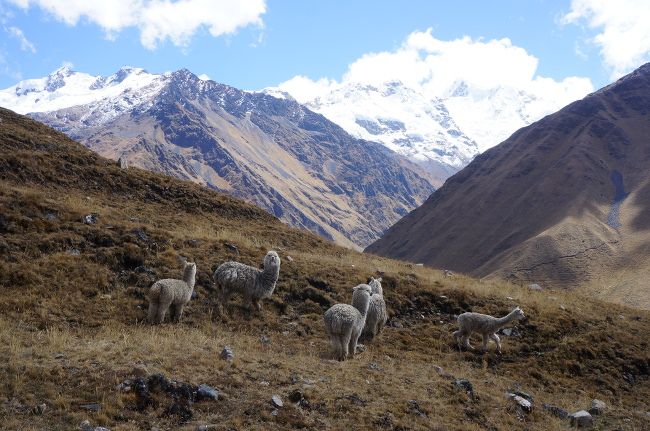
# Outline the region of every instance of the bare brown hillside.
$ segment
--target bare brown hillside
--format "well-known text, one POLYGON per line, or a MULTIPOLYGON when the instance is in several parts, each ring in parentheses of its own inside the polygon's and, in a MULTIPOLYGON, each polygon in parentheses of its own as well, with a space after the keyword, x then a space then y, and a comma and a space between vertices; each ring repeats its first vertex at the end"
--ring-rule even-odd
POLYGON ((382 238, 367 248, 369 252, 464 272, 480 277, 495 276, 513 281, 536 282, 546 286, 569 288, 584 286, 604 298, 646 308, 650 308, 650 292, 646 285, 650 259, 650 185, 647 174, 650 162, 650 63, 620 80, 515 133, 506 141, 476 158, 469 166, 451 178, 422 205, 389 229, 382 238))
POLYGON ((129 430, 253 430, 317 429, 458 430, 568 429, 568 422, 542 406, 547 403, 573 412, 587 407, 595 397, 607 403, 607 412, 594 418, 596 429, 640 430, 648 428, 647 400, 650 396, 649 313, 584 297, 568 292, 530 292, 504 282, 486 282, 344 249, 303 230, 291 228, 259 209, 195 184, 133 168, 122 169, 54 130, 0 108, 0 377, 0 430, 76 430, 84 420, 112 431, 129 430), (335 302, 350 302, 352 286, 381 273, 390 319, 380 338, 352 360, 341 363, 331 360, 321 314, 335 302), (279 251, 283 265, 275 293, 260 313, 249 315, 235 298, 225 319, 212 313, 217 305, 209 275, 223 260, 235 258, 256 267, 270 248, 279 251), (152 327, 143 323, 147 302, 144 294, 155 279, 180 276, 180 255, 198 263, 197 296, 187 305, 182 323, 152 327), (502 336, 503 354, 458 352, 452 341, 456 315, 468 310, 504 315, 518 304, 529 318, 512 326, 511 336, 502 336), (533 410, 526 414, 504 396, 506 391, 521 390, 533 397, 533 410), (199 399, 194 389, 204 383, 220 391, 218 401, 199 399), (232 363, 219 358, 225 345, 234 351, 232 363), (472 384, 473 394, 453 383, 464 378, 472 384), (271 403, 275 394, 283 400, 283 407, 275 409, 271 403))

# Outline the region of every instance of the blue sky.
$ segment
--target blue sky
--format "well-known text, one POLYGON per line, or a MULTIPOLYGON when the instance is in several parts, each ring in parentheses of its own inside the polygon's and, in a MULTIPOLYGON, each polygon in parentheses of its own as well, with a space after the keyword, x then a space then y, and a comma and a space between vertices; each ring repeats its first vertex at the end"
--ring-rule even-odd
POLYGON ((559 81, 569 76, 586 77, 597 88, 648 60, 650 49, 649 2, 641 0, 603 2, 595 0, 549 1, 536 0, 454 1, 264 1, 181 0, 184 8, 162 9, 175 1, 124 0, 81 2, 58 0, 0 0, 0 14, 3 36, 0 40, 0 88, 10 87, 20 79, 44 76, 64 63, 72 63, 75 70, 101 75, 112 74, 123 65, 142 67, 156 73, 184 68, 238 88, 255 89, 277 85, 298 75, 339 80, 354 62, 366 54, 398 50, 411 33, 429 30, 436 40, 449 41, 468 36, 474 41, 509 38, 513 47, 521 48, 538 60, 536 74, 559 81), (239 3, 237 12, 232 10, 232 3, 239 3), (112 15, 118 4, 121 11, 112 15))

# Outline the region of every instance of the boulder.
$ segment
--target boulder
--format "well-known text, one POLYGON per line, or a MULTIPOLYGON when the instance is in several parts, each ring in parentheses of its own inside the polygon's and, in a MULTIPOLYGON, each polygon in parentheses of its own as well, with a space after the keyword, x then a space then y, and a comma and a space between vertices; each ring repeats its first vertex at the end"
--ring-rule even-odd
POLYGON ((591 415, 599 415, 603 414, 606 408, 606 403, 600 400, 596 399, 592 400, 591 405, 588 411, 591 415))
POLYGON ((579 411, 569 415, 570 422, 571 426, 579 428, 591 428, 593 424, 593 419, 591 414, 584 410, 579 411))

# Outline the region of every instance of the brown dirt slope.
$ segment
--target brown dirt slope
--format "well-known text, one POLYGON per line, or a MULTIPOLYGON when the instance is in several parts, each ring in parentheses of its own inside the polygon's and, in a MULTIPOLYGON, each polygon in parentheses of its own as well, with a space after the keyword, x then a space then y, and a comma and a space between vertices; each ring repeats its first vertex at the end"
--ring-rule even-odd
POLYGON ((592 398, 604 399, 609 409, 595 420, 598 429, 640 430, 648 428, 650 314, 565 292, 531 293, 501 282, 484 282, 343 249, 304 231, 289 228, 260 210, 197 185, 131 168, 122 170, 59 133, 0 108, 0 377, 0 430, 72 430, 83 420, 115 430, 195 430, 201 424, 218 430, 331 429, 456 430, 564 429, 569 425, 541 407, 546 402, 574 411, 588 406, 592 398), (334 302, 350 302, 352 286, 381 271, 390 318, 386 331, 354 359, 340 364, 330 360, 321 315, 334 302), (257 266, 269 248, 278 250, 284 262, 277 288, 261 313, 249 314, 234 301, 224 318, 213 314, 216 302, 209 275, 220 262, 233 258, 257 266), (517 303, 529 317, 516 325, 515 335, 503 338, 504 354, 458 353, 451 340, 455 314, 469 310, 498 314, 507 313, 517 303), (144 323, 147 289, 156 278, 179 277, 181 255, 198 262, 197 296, 188 305, 182 323, 150 327, 144 323), (192 385, 207 384, 221 390, 220 400, 190 402, 193 386, 169 383, 165 378, 192 385), (534 397, 533 412, 521 413, 504 397, 507 389, 521 389, 534 397), (453 387, 454 378, 466 378, 473 384, 474 398, 453 387), (235 351, 232 364, 218 358, 226 344, 235 351), (136 377, 163 374, 149 379, 150 398, 136 377), (275 412, 269 401, 274 394, 283 398, 284 406, 275 412), (95 223, 82 223, 82 216, 95 213, 95 223))
POLYGON ((620 80, 515 133, 507 140, 476 158, 469 166, 451 178, 420 207, 398 222, 379 240, 367 248, 369 252, 455 270, 478 276, 496 276, 514 281, 537 282, 543 285, 570 288, 584 285, 603 298, 650 309, 650 292, 645 283, 650 265, 650 185, 647 174, 650 160, 650 63, 620 80))

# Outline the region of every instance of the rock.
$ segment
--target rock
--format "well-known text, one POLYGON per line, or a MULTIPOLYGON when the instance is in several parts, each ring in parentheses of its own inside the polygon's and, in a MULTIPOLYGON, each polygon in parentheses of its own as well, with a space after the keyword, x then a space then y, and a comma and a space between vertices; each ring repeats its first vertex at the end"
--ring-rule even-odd
POLYGON ((219 395, 219 391, 206 384, 200 384, 197 389, 197 396, 198 400, 207 399, 214 400, 218 400, 219 395))
POLYGON ((224 360, 231 361, 234 359, 234 355, 233 351, 229 346, 225 346, 221 352, 220 354, 220 358, 224 360))
POLYGON ((123 157, 119 157, 117 162, 118 166, 122 169, 124 169, 128 168, 128 161, 123 157))
POLYGON ((57 217, 55 213, 50 211, 46 211, 44 214, 45 219, 49 221, 53 221, 57 219, 57 217))
POLYGON ((533 284, 529 284, 528 287, 530 290, 534 290, 539 291, 543 290, 541 286, 540 285, 536 283, 531 283, 533 284))
POLYGON ((364 352, 365 350, 365 345, 361 344, 357 344, 355 352, 355 354, 364 352))
POLYGON ((293 262, 295 260, 290 256, 288 255, 284 258, 289 262, 293 262))
POLYGON ((560 305, 559 308, 560 309, 564 311, 566 311, 566 307, 564 305, 560 305))
POLYGON ((149 372, 147 368, 142 364, 136 364, 133 369, 132 372, 133 376, 137 378, 140 377, 145 377, 149 375, 149 372))
POLYGON ((239 254, 239 252, 238 248, 234 245, 230 243, 226 242, 224 244, 225 247, 234 252, 238 254, 239 254))
POLYGON ((55 354, 54 358, 57 359, 61 359, 65 358, 65 354, 61 353, 56 353, 58 354, 55 354))
POLYGON ((277 416, 279 413, 278 409, 274 409, 271 411, 271 415, 273 416, 277 416))
POLYGON ((101 409, 101 404, 97 403, 89 403, 87 404, 82 404, 79 406, 81 409, 93 412, 99 412, 101 409))
POLYGON ((453 386, 466 392, 469 396, 473 398, 474 396, 472 383, 465 379, 457 379, 452 382, 453 386))
POLYGON ((80 429, 83 431, 111 431, 107 428, 103 427, 95 427, 91 425, 90 421, 86 420, 84 420, 80 425, 80 429))
POLYGON ((116 387, 116 390, 120 392, 129 392, 132 388, 132 384, 134 383, 130 380, 129 379, 125 380, 116 387))
POLYGON ((582 428, 590 428, 593 424, 593 420, 591 414, 585 410, 581 410, 570 415, 569 416, 571 426, 582 428))
POLYGON ((532 405, 531 401, 528 400, 523 397, 520 396, 515 394, 509 393, 508 396, 517 406, 521 408, 521 410, 527 413, 531 412, 532 410, 532 405))
POLYGON ((511 301, 515 299, 514 298, 509 296, 507 296, 506 299, 511 300, 511 301))
POLYGON ((300 390, 296 389, 290 393, 288 397, 291 402, 295 403, 299 403, 304 398, 304 394, 300 390))
POLYGON ((259 384, 262 386, 270 386, 270 383, 267 381, 261 381, 259 384))
POLYGON ((437 374, 442 375, 444 374, 444 371, 442 367, 435 365, 433 365, 433 369, 435 370, 437 374))
POLYGON ((511 336, 513 331, 512 328, 503 328, 501 331, 502 334, 506 336, 511 336))
POLYGON ((591 405, 588 411, 591 415, 602 415, 606 409, 606 403, 600 400, 596 399, 592 400, 591 405))
POLYGON ((47 404, 43 403, 36 406, 35 406, 33 410, 35 414, 40 415, 44 414, 47 410, 47 404))
POLYGON ((381 369, 377 363, 372 362, 372 363, 369 364, 368 367, 370 370, 380 371, 381 369))
POLYGON ((449 270, 444 270, 444 275, 447 277, 452 277, 454 274, 455 273, 449 270))
POLYGON ((525 399, 531 403, 533 402, 533 397, 529 394, 525 392, 517 390, 512 390, 508 393, 519 396, 525 399))
POLYGON ((283 406, 283 402, 280 396, 278 395, 273 395, 271 401, 273 405, 277 408, 282 408, 283 406))
POLYGON ((425 265, 422 263, 416 263, 415 266, 419 267, 423 267, 425 265))
POLYGON ((82 219, 83 223, 88 224, 95 224, 97 220, 98 215, 93 213, 94 214, 89 214, 84 216, 82 219))
POLYGON ((568 412, 565 410, 559 407, 552 405, 547 404, 543 404, 543 408, 548 411, 553 415, 561 419, 565 419, 568 418, 568 412))
POLYGON ((417 400, 409 400, 408 403, 408 409, 409 413, 419 415, 417 416, 423 417, 427 417, 427 413, 421 409, 417 400))
POLYGON ((263 334, 260 337, 260 342, 263 344, 269 344, 271 341, 269 337, 267 335, 263 334))
POLYGON ((395 328, 403 328, 403 324, 400 322, 396 320, 392 320, 394 321, 391 321, 391 326, 395 328))
POLYGON ((149 240, 148 236, 146 233, 143 229, 134 229, 132 232, 138 239, 144 242, 145 242, 149 240))
POLYGON ((447 300, 448 298, 448 297, 444 295, 440 295, 439 298, 442 300, 447 300))

